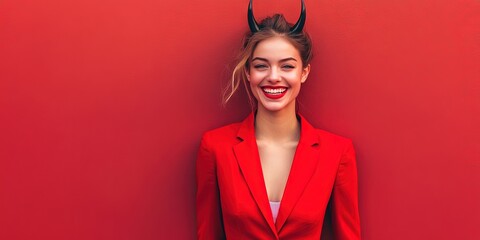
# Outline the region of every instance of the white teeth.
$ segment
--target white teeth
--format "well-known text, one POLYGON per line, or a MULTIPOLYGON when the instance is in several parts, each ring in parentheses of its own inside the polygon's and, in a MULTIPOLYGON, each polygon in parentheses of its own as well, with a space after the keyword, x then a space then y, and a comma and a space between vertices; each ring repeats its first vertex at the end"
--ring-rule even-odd
POLYGON ((270 94, 278 94, 282 93, 286 91, 286 88, 279 88, 275 89, 267 88, 263 88, 263 91, 270 94))

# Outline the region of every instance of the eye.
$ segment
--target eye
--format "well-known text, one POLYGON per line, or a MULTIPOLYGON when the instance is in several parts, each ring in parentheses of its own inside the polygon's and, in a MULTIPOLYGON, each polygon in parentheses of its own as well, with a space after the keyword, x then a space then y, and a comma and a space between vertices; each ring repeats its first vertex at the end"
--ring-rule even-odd
POLYGON ((260 69, 267 68, 267 66, 263 64, 257 64, 253 66, 255 69, 260 69))
POLYGON ((281 67, 284 67, 282 68, 289 69, 293 69, 296 67, 292 65, 285 65, 281 67))

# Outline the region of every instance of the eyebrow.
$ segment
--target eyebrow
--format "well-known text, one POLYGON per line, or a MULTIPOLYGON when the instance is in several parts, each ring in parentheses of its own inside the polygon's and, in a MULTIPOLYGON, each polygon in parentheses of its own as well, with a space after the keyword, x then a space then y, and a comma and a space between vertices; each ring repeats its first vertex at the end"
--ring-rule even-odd
MULTIPOLYGON (((295 58, 291 57, 283 59, 282 59, 278 62, 283 62, 291 60, 296 61, 297 61, 295 58)), ((264 58, 258 57, 256 57, 251 60, 252 62, 256 60, 260 60, 268 62, 268 60, 264 58)))

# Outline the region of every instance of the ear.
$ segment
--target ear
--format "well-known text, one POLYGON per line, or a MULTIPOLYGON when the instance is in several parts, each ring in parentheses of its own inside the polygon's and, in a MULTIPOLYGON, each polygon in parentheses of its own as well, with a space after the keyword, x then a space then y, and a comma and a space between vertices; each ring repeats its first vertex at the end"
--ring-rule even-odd
POLYGON ((307 79, 310 72, 310 67, 311 67, 309 63, 305 68, 303 68, 302 72, 301 83, 304 83, 307 79))
POLYGON ((242 68, 244 69, 244 72, 246 76, 248 81, 250 81, 250 75, 249 71, 247 67, 242 68))

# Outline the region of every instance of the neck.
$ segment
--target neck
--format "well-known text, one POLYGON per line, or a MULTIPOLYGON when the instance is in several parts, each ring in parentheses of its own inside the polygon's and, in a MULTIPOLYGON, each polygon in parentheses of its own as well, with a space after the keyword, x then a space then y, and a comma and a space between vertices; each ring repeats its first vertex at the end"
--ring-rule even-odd
POLYGON ((283 109, 280 111, 272 112, 265 109, 260 106, 259 105, 255 119, 255 131, 256 139, 261 141, 265 140, 283 143, 288 142, 294 141, 298 141, 300 137, 300 126, 299 122, 296 117, 295 108, 293 103, 293 107, 283 109))

